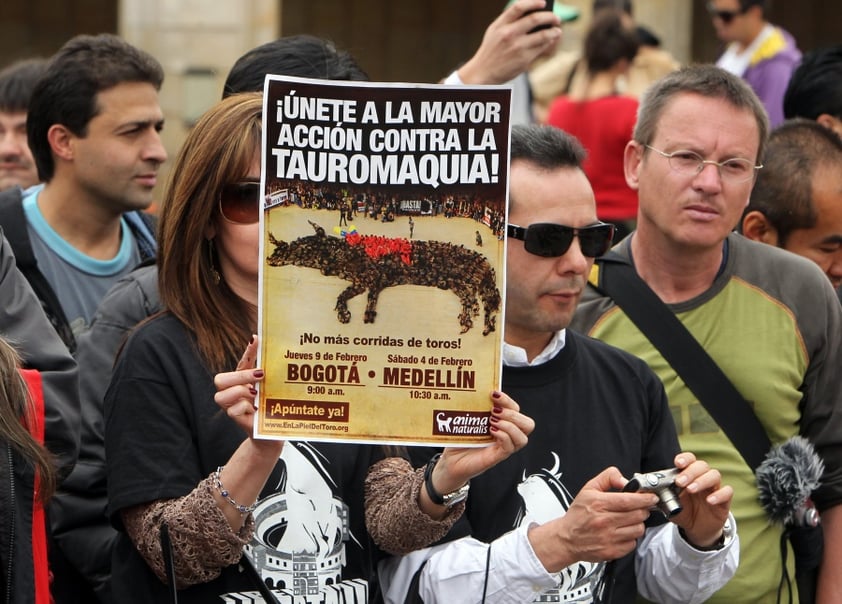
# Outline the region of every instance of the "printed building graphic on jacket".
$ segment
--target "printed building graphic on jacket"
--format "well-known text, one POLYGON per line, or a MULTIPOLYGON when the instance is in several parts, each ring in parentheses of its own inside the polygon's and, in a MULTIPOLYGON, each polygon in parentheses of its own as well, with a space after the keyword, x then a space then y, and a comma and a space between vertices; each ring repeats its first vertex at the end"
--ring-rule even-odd
MULTIPOLYGON (((574 497, 570 493, 561 480, 562 474, 558 455, 552 452, 553 463, 552 468, 545 468, 538 472, 524 477, 523 481, 518 485, 517 490, 523 502, 523 508, 514 528, 532 523, 543 524, 566 514, 574 497)), ((534 602, 585 603, 592 602, 602 580, 605 569, 605 563, 578 562, 563 569, 559 574, 560 583, 557 587, 541 594, 534 602)))
MULTIPOLYGON (((346 543, 350 540, 358 541, 350 529, 348 505, 334 494, 335 485, 325 465, 326 461, 316 449, 305 443, 290 443, 284 447, 280 463, 286 467, 281 480, 274 488, 276 493, 261 500, 254 513, 255 533, 252 542, 245 547, 245 553, 260 571, 262 580, 273 592, 279 602, 298 604, 314 602, 368 602, 368 583, 362 579, 343 580, 342 575, 346 562, 346 543)), ((231 602, 263 602, 258 594, 228 594, 231 602)))

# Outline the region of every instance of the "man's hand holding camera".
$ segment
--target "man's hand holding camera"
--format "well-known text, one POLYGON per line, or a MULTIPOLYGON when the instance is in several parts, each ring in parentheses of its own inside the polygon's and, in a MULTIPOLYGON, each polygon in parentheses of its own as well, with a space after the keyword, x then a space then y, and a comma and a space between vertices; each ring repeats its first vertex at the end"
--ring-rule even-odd
MULTIPOLYGON (((599 562, 617 559, 633 551, 646 529, 645 522, 653 509, 676 511, 670 519, 680 527, 691 546, 704 550, 715 547, 722 539, 725 523, 728 518, 733 491, 730 486, 722 486, 720 473, 691 453, 683 452, 675 457, 676 471, 668 470, 652 473, 659 482, 655 490, 634 485, 634 490, 628 491, 623 490, 629 482, 616 467, 608 468, 584 485, 571 504, 565 515, 543 524, 531 527, 528 533, 530 544, 547 571, 553 573, 579 561, 599 562), (665 504, 665 500, 672 500, 677 495, 678 503, 665 504), (671 492, 660 492, 667 487, 671 492), (675 486, 670 485, 674 478, 675 486)), ((635 475, 636 480, 645 475, 635 475)))
POLYGON ((530 529, 527 535, 536 555, 548 572, 555 573, 578 561, 598 562, 620 558, 633 550, 639 538, 643 536, 645 529, 644 523, 653 507, 658 504, 659 498, 654 493, 640 492, 618 492, 627 482, 618 469, 611 466, 586 483, 572 502, 565 515, 530 529))
POLYGON ((734 491, 731 486, 721 484, 721 474, 702 460, 697 460, 693 453, 683 452, 674 458, 676 466, 681 472, 675 479, 675 483, 680 489, 679 498, 683 511, 670 519, 683 530, 685 539, 693 546, 700 549, 708 549, 720 542, 729 513, 734 491))

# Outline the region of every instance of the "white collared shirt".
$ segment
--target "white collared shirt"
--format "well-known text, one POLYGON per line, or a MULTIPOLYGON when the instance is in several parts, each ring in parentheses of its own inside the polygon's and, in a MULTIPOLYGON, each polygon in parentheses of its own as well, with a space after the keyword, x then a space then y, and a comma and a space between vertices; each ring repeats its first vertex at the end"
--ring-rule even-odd
MULTIPOLYGON (((453 602, 478 601, 479 597, 466 600, 465 595, 486 593, 485 604, 504 604, 533 602, 559 582, 558 574, 548 572, 542 565, 529 542, 527 526, 522 526, 492 541, 490 559, 486 557, 489 545, 470 537, 466 537, 381 561, 377 569, 386 604, 403 604, 414 573, 426 561, 419 585, 419 595, 426 604, 449 604, 453 602)), ((702 552, 691 547, 680 535, 676 524, 668 523, 648 529, 637 548, 635 564, 638 590, 644 597, 667 604, 701 604, 734 575, 739 563, 739 540, 733 515, 729 514, 730 526, 722 549, 702 552)))
POLYGON ((542 364, 553 358, 564 348, 566 330, 563 329, 555 333, 553 337, 541 353, 535 357, 532 361, 529 361, 525 349, 503 341, 502 354, 503 364, 510 367, 519 367, 534 366, 542 364))

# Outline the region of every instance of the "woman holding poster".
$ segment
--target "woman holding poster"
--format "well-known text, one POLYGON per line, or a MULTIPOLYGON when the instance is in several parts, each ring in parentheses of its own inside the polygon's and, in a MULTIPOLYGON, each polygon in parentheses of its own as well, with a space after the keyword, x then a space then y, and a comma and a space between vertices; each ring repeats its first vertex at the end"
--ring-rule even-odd
MULTIPOLYGON (((231 96, 210 109, 190 132, 174 164, 159 221, 159 289, 166 311, 149 318, 129 338, 117 362, 105 400, 109 514, 121 531, 113 568, 115 599, 125 603, 171 601, 166 583, 176 582, 179 602, 251 601, 258 589, 266 601, 380 601, 374 574, 379 555, 365 529, 363 484, 369 467, 388 454, 381 446, 263 440, 253 438, 254 395, 264 372, 255 367, 258 287, 262 95, 256 93, 231 96)), ((390 513, 407 518, 405 540, 410 548, 425 546, 445 534, 465 506, 454 497, 444 506, 436 494, 464 493, 466 481, 523 446, 534 425, 504 393, 492 393, 494 444, 485 448, 447 450, 429 472, 417 471, 405 492, 377 495, 389 498, 390 513)))

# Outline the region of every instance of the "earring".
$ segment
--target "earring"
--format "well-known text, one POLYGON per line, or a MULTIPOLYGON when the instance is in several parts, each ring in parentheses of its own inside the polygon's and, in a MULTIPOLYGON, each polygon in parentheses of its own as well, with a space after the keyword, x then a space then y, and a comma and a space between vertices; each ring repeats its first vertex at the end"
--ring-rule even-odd
POLYGON ((221 278, 220 274, 216 268, 214 260, 215 254, 215 247, 213 239, 208 239, 208 255, 210 271, 212 280, 213 280, 214 284, 219 285, 221 278))

